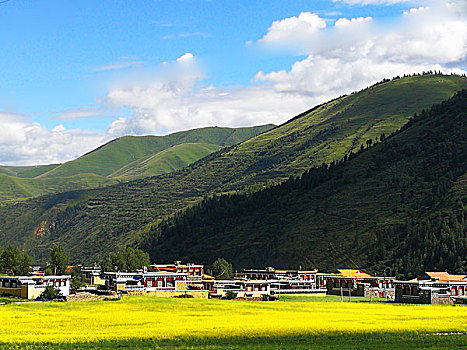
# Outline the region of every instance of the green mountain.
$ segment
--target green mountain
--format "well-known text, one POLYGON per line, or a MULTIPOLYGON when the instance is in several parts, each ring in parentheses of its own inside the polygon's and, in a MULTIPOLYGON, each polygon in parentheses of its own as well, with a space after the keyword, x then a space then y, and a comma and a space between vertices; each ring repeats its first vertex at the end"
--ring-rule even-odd
POLYGON ((271 129, 274 125, 266 125, 262 126, 249 128, 227 128, 211 127, 179 132, 163 136, 127 136, 116 139, 72 161, 62 164, 48 172, 41 175, 41 177, 66 177, 84 173, 92 173, 102 176, 108 176, 116 172, 123 167, 131 163, 139 160, 144 161, 149 157, 176 145, 192 143, 198 143, 211 144, 221 146, 230 146, 250 138, 258 134, 271 129))
POLYGON ((316 107, 296 117, 284 124, 239 144, 224 148, 176 172, 128 182, 97 189, 68 192, 36 198, 20 203, 13 203, 0 207, 0 244, 17 243, 40 259, 47 256, 51 245, 59 243, 65 246, 76 260, 95 260, 104 253, 139 243, 143 235, 163 219, 188 206, 192 206, 208 196, 219 193, 231 193, 237 191, 251 193, 275 183, 279 183, 325 161, 329 162, 338 160, 351 151, 359 149, 370 137, 374 140, 382 134, 388 135, 405 124, 414 113, 447 99, 460 89, 467 87, 466 79, 458 76, 425 75, 387 81, 316 107))
POLYGON ((218 149, 240 142, 271 129, 273 125, 241 128, 227 128, 211 127, 179 132, 164 136, 144 136, 140 137, 128 136, 116 139, 74 160, 61 164, 39 166, 19 167, 4 166, 0 168, 0 174, 7 175, 1 177, 0 201, 22 199, 52 193, 97 187, 137 178, 157 175, 180 169, 218 149))
POLYGON ((29 178, 33 178, 39 176, 44 173, 49 171, 58 166, 58 164, 53 164, 49 165, 27 166, 0 166, 0 173, 16 177, 29 178))
POLYGON ((133 178, 140 178, 152 176, 156 174, 162 174, 171 172, 177 170, 202 158, 213 152, 217 151, 223 147, 215 144, 197 143, 184 143, 182 144, 176 145, 155 154, 145 159, 130 163, 110 175, 111 177, 128 179, 133 178))
POLYGON ((176 216, 164 221, 150 230, 145 247, 156 261, 169 261, 177 259, 210 263, 219 257, 227 258, 238 267, 257 266, 290 266, 331 270, 341 267, 364 268, 381 274, 385 272, 399 276, 414 277, 426 270, 448 270, 452 273, 467 273, 467 90, 463 90, 451 99, 415 117, 401 131, 377 144, 330 165, 311 169, 298 178, 291 179, 280 185, 252 194, 225 195, 206 200, 176 216))

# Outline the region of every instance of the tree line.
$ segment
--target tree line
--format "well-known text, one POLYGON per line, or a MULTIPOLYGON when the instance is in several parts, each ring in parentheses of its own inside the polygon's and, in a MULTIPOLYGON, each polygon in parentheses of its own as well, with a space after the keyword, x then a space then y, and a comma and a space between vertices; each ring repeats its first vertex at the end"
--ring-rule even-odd
MULTIPOLYGON (((9 245, 3 250, 0 249, 0 272, 9 275, 29 275, 31 268, 34 263, 33 258, 25 252, 20 250, 19 248, 13 245, 9 245)), ((62 246, 55 246, 50 253, 50 257, 45 270, 45 274, 50 275, 54 274, 57 275, 66 273, 70 261, 69 256, 62 246)))

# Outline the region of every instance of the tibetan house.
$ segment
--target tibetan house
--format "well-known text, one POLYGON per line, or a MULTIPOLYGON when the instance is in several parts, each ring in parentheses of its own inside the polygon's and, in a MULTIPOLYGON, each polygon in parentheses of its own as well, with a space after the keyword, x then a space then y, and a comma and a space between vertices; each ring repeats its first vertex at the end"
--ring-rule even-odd
POLYGON ((187 273, 167 272, 105 272, 106 288, 110 290, 131 292, 138 291, 144 292, 157 291, 182 291, 187 289, 187 273))
POLYGON ((59 289, 61 296, 67 297, 70 293, 70 282, 71 276, 67 275, 59 276, 0 276, 0 295, 5 295, 16 296, 32 300, 36 299, 45 291, 46 287, 50 286, 57 290, 59 289))
POLYGON ((281 270, 270 267, 265 268, 267 269, 246 269, 236 275, 237 278, 246 281, 264 281, 269 282, 271 294, 314 293, 319 292, 323 292, 326 290, 317 288, 317 270, 281 270))
POLYGON ((440 304, 451 303, 456 300, 462 301, 467 294, 467 275, 452 275, 446 272, 426 272, 415 279, 408 281, 395 281, 395 301, 401 303, 430 304, 440 304))
POLYGON ((359 269, 339 269, 331 273, 323 275, 325 282, 327 293, 331 295, 354 296, 391 297, 394 295, 394 277, 380 277, 372 276, 359 269))
POLYGON ((232 292, 235 293, 237 298, 261 298, 266 295, 271 295, 271 288, 270 290, 271 282, 264 280, 215 280, 214 283, 213 288, 211 293, 211 297, 226 297, 228 292, 232 292))

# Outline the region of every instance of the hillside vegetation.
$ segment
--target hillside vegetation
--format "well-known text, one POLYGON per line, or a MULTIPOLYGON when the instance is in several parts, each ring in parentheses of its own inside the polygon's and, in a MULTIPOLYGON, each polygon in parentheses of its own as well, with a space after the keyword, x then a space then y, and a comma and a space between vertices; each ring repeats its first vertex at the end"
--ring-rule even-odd
MULTIPOLYGON (((22 203, 11 203, 0 208, 0 244, 18 243, 39 259, 45 258, 51 246, 57 243, 64 245, 75 259, 97 260, 103 253, 138 244, 144 234, 150 231, 161 220, 188 206, 195 204, 207 196, 219 193, 232 193, 236 191, 251 193, 275 183, 279 183, 325 161, 337 161, 352 150, 359 149, 370 137, 375 139, 383 133, 389 134, 404 125, 414 113, 450 97, 457 91, 467 86, 467 79, 457 76, 423 75, 389 81, 316 107, 284 124, 240 144, 224 148, 180 170, 171 173, 97 189, 69 192, 35 198, 22 203), (40 234, 33 235, 40 227, 40 234)), ((288 241, 283 241, 284 250, 291 245, 288 241)), ((182 249, 173 253, 179 255, 185 254, 182 249)))
POLYGON ((157 175, 180 169, 218 149, 240 142, 271 129, 273 125, 242 128, 223 128, 213 127, 190 130, 163 136, 127 136, 116 139, 74 160, 61 164, 38 166, 4 166, 0 167, 1 182, 0 193, 0 201, 15 200, 52 193, 105 186, 132 179, 157 175))
POLYGON ((121 168, 110 175, 111 177, 128 179, 133 178, 140 178, 167 173, 177 170, 202 158, 209 154, 222 148, 223 147, 215 144, 197 143, 185 143, 176 145, 155 154, 145 159, 130 163, 130 164, 121 168))
POLYGON ((349 156, 338 162, 311 169, 298 178, 291 179, 282 184, 253 194, 227 195, 206 200, 198 205, 162 222, 149 231, 147 247, 156 261, 169 261, 176 258, 191 261, 210 262, 222 255, 238 267, 269 266, 315 268, 330 270, 340 267, 365 268, 377 273, 413 277, 427 269, 463 273, 467 270, 467 90, 463 90, 451 99, 415 117, 399 132, 376 145, 349 156))

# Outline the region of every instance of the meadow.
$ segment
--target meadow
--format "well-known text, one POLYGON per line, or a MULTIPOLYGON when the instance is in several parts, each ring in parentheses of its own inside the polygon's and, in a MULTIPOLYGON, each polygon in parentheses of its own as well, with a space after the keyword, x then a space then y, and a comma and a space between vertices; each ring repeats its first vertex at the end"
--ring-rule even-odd
POLYGON ((259 302, 216 300, 172 299, 144 297, 127 297, 118 301, 71 303, 32 303, 4 305, 0 307, 0 348, 114 348, 119 347, 142 348, 225 348, 229 349, 268 348, 294 349, 299 348, 372 348, 423 347, 428 348, 453 347, 464 348, 467 344, 467 307, 460 307, 428 305, 403 305, 362 302, 342 302, 313 298, 308 299, 291 297, 275 302, 259 302))

